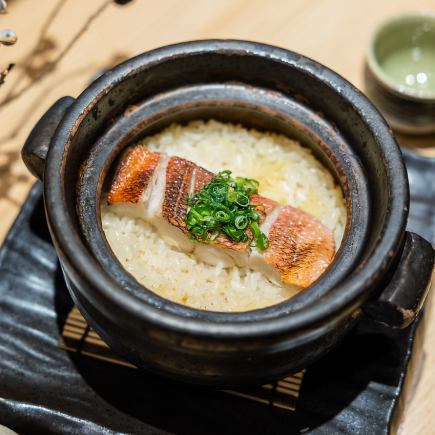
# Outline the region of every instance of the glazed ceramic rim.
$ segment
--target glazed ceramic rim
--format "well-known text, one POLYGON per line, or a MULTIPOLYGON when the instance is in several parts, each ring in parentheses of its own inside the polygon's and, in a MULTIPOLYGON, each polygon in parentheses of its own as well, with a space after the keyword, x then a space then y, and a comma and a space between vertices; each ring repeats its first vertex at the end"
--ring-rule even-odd
MULTIPOLYGON (((331 288, 343 280, 357 264, 364 246, 363 242, 370 232, 368 228, 370 204, 365 187, 367 182, 364 174, 364 170, 358 158, 349 151, 342 160, 340 156, 340 133, 336 137, 333 132, 326 133, 333 142, 331 150, 335 148, 335 157, 329 156, 328 160, 335 169, 346 199, 347 218, 344 236, 333 262, 313 285, 289 299, 267 306, 246 311, 226 312, 189 307, 167 299, 143 285, 124 268, 110 246, 102 227, 99 199, 105 182, 101 174, 106 174, 108 169, 121 151, 113 152, 113 145, 117 149, 119 144, 125 143, 125 132, 140 132, 147 123, 143 119, 162 120, 169 114, 182 113, 192 108, 207 107, 213 101, 220 100, 216 107, 222 107, 221 103, 231 101, 232 108, 248 108, 263 116, 272 116, 297 129, 300 122, 303 126, 303 118, 309 116, 301 106, 296 114, 283 105, 292 105, 289 101, 283 102, 281 97, 267 93, 261 88, 256 88, 251 85, 226 84, 196 84, 159 93, 155 97, 148 98, 133 111, 112 124, 95 143, 81 172, 80 181, 76 190, 78 217, 89 250, 117 282, 122 282, 124 287, 133 292, 146 302, 160 307, 165 310, 190 317, 206 318, 212 315, 217 319, 238 321, 242 322, 257 315, 264 317, 278 317, 309 305, 315 300, 329 293, 331 288), (207 85, 207 97, 200 98, 193 96, 207 85), (164 105, 169 101, 173 102, 171 106, 164 105), (226 94, 229 86, 231 96, 226 94), (354 202, 354 194, 359 198, 354 202), (144 107, 147 116, 143 116, 144 107), (251 94, 246 100, 246 93, 251 94), (106 141, 111 144, 106 147, 106 141)), ((321 132, 310 130, 310 139, 316 143, 326 152, 327 145, 321 132)), ((329 130, 331 125, 324 120, 323 128, 329 130)))
POLYGON ((435 24, 435 11, 422 11, 415 12, 403 12, 389 17, 377 25, 371 36, 367 50, 367 63, 373 75, 373 77, 381 82, 385 88, 391 91, 400 97, 423 103, 430 103, 435 102, 435 91, 417 90, 399 84, 392 79, 384 70, 380 65, 375 54, 375 45, 379 38, 380 34, 386 27, 407 19, 429 19, 435 24))
POLYGON ((48 153, 45 171, 44 192, 48 222, 59 255, 69 278, 75 284, 84 282, 93 290, 84 292, 83 296, 91 301, 98 301, 100 309, 105 300, 139 321, 174 332, 192 334, 197 337, 255 338, 293 332, 301 332, 324 321, 348 315, 371 295, 371 289, 387 271, 393 259, 392 255, 402 240, 408 213, 409 193, 405 166, 399 149, 386 122, 369 100, 352 85, 340 76, 317 62, 293 52, 269 45, 237 40, 202 40, 165 46, 142 54, 110 70, 93 83, 78 97, 64 117, 55 134, 48 153), (378 138, 378 143, 388 177, 393 182, 389 184, 391 201, 380 236, 384 242, 375 247, 371 256, 352 273, 349 277, 332 289, 328 299, 318 301, 287 316, 241 323, 228 321, 224 323, 214 320, 200 320, 162 311, 145 303, 135 295, 125 291, 107 275, 96 259, 91 256, 83 241, 74 228, 74 224, 69 215, 63 189, 65 163, 63 158, 80 124, 90 109, 112 88, 151 64, 165 59, 205 52, 213 53, 217 52, 262 57, 274 62, 294 68, 304 74, 311 75, 335 92, 339 92, 361 117, 374 137, 378 138))

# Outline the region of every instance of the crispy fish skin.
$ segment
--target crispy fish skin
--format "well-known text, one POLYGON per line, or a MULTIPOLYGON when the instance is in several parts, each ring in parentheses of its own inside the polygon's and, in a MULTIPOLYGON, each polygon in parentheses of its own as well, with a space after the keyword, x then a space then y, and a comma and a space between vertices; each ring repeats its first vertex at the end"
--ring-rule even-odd
POLYGON ((333 259, 335 252, 335 245, 332 233, 329 229, 312 216, 298 209, 287 205, 282 208, 272 225, 268 235, 269 247, 264 254, 264 261, 280 272, 283 282, 300 286, 305 288, 312 284, 326 269, 333 259))
POLYGON ((256 194, 250 195, 250 205, 256 206, 256 210, 260 213, 260 217, 259 221, 261 225, 265 220, 268 215, 279 205, 277 202, 262 196, 256 194))
POLYGON ((137 204, 142 194, 149 186, 160 159, 160 153, 152 152, 143 146, 136 146, 130 147, 124 155, 118 168, 108 195, 107 200, 109 205, 117 203, 130 203, 137 204))
POLYGON ((194 188, 193 187, 194 193, 195 193, 201 190, 206 184, 210 183, 215 174, 197 165, 195 173, 194 188))
POLYGON ((162 214, 163 218, 173 225, 179 228, 184 232, 187 232, 185 220, 187 213, 188 206, 187 204, 190 193, 190 189, 192 182, 193 172, 197 166, 192 161, 177 157, 171 157, 168 162, 166 173, 166 184, 162 209, 162 214))
MULTIPOLYGON (((319 278, 332 261, 335 253, 335 245, 332 232, 315 217, 289 205, 282 206, 275 201, 255 194, 250 196, 250 204, 255 206, 260 215, 260 228, 268 236, 269 246, 266 251, 262 252, 255 248, 251 250, 248 244, 232 241, 222 234, 212 243, 200 244, 193 248, 196 254, 211 264, 213 254, 222 260, 222 254, 226 251, 235 264, 260 270, 274 280, 278 277, 284 283, 306 288, 319 278)), ((188 210, 188 199, 190 194, 199 191, 213 179, 214 174, 190 161, 179 157, 167 157, 163 154, 150 151, 141 144, 129 149, 122 159, 115 176, 108 195, 108 204, 130 203, 134 205, 140 203, 146 203, 152 195, 162 196, 161 209, 157 212, 157 216, 183 232, 186 238, 188 232, 185 221, 188 210), (165 185, 158 189, 160 193, 156 193, 152 182, 155 172, 165 185), (166 163, 158 169, 160 160, 166 163)))

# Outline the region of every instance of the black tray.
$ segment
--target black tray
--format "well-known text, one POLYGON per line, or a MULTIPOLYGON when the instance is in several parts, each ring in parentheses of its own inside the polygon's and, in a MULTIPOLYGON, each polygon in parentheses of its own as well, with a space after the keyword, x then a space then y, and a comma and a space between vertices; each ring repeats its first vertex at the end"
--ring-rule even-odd
MULTIPOLYGON (((281 409, 217 391, 205 390, 178 384, 136 369, 97 360, 79 353, 70 353, 59 347, 61 332, 73 305, 64 284, 59 264, 46 227, 41 197, 41 188, 38 183, 32 190, 0 252, 0 423, 20 433, 184 433, 189 434, 256 433, 381 434, 396 431, 406 400, 417 378, 422 359, 423 318, 404 331, 396 331, 365 320, 328 356, 306 370, 296 403, 296 410, 281 409)), ((406 155, 413 197, 409 227, 435 243, 435 185, 432 179, 435 172, 435 159, 424 159, 407 151, 406 155)))

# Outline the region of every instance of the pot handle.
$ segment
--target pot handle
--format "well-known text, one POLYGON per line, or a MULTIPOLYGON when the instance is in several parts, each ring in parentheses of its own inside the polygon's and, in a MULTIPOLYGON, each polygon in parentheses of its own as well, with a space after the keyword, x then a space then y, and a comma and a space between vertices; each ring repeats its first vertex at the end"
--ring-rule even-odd
POLYGON ((390 281, 381 293, 377 300, 370 301, 364 305, 363 310, 367 315, 375 320, 392 327, 399 328, 405 328, 411 324, 417 317, 423 305, 431 286, 432 276, 434 269, 435 251, 431 244, 419 235, 411 232, 406 232, 403 250, 390 281))
POLYGON ((39 179, 43 181, 45 162, 51 140, 61 120, 68 109, 75 100, 71 97, 67 96, 61 98, 52 105, 36 124, 29 135, 22 149, 21 155, 25 164, 31 173, 39 179))

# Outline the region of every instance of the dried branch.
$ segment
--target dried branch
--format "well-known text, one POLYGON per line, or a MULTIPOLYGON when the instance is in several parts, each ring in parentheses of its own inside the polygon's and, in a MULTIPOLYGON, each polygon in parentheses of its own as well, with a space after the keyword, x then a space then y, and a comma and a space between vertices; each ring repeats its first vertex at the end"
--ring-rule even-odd
POLYGON ((42 88, 29 104, 28 103, 20 115, 20 116, 15 119, 14 118, 15 124, 11 123, 10 128, 7 134, 0 137, 0 148, 6 143, 18 137, 22 129, 26 124, 26 122, 40 105, 41 100, 51 91, 56 88, 60 84, 73 77, 79 76, 88 72, 96 67, 94 63, 90 63, 80 68, 73 69, 68 71, 64 74, 58 76, 46 86, 42 88))
POLYGON ((53 63, 57 65, 72 48, 88 29, 94 20, 98 18, 101 13, 111 4, 111 0, 107 0, 91 15, 90 15, 84 24, 79 30, 69 43, 64 49, 58 56, 53 63))
POLYGON ((13 68, 16 65, 14 64, 10 64, 1 72, 0 73, 0 86, 5 83, 6 78, 9 73, 13 68))
POLYGON ((92 23, 111 3, 111 0, 106 0, 93 14, 88 17, 84 24, 70 41, 64 49, 58 55, 54 60, 50 62, 47 69, 45 69, 45 74, 42 74, 29 83, 20 90, 11 95, 7 96, 0 104, 0 110, 13 101, 17 99, 21 96, 35 84, 39 82, 43 77, 55 70, 58 65, 64 57, 73 47, 80 39, 88 29, 92 23))
POLYGON ((14 82, 12 87, 3 100, 5 101, 9 100, 14 93, 16 89, 22 81, 26 75, 26 73, 33 60, 35 56, 39 51, 42 43, 45 38, 48 31, 51 25, 54 21, 64 5, 66 4, 67 0, 60 0, 52 10, 43 24, 35 45, 30 53, 26 56, 24 61, 18 65, 21 69, 20 73, 14 82))

